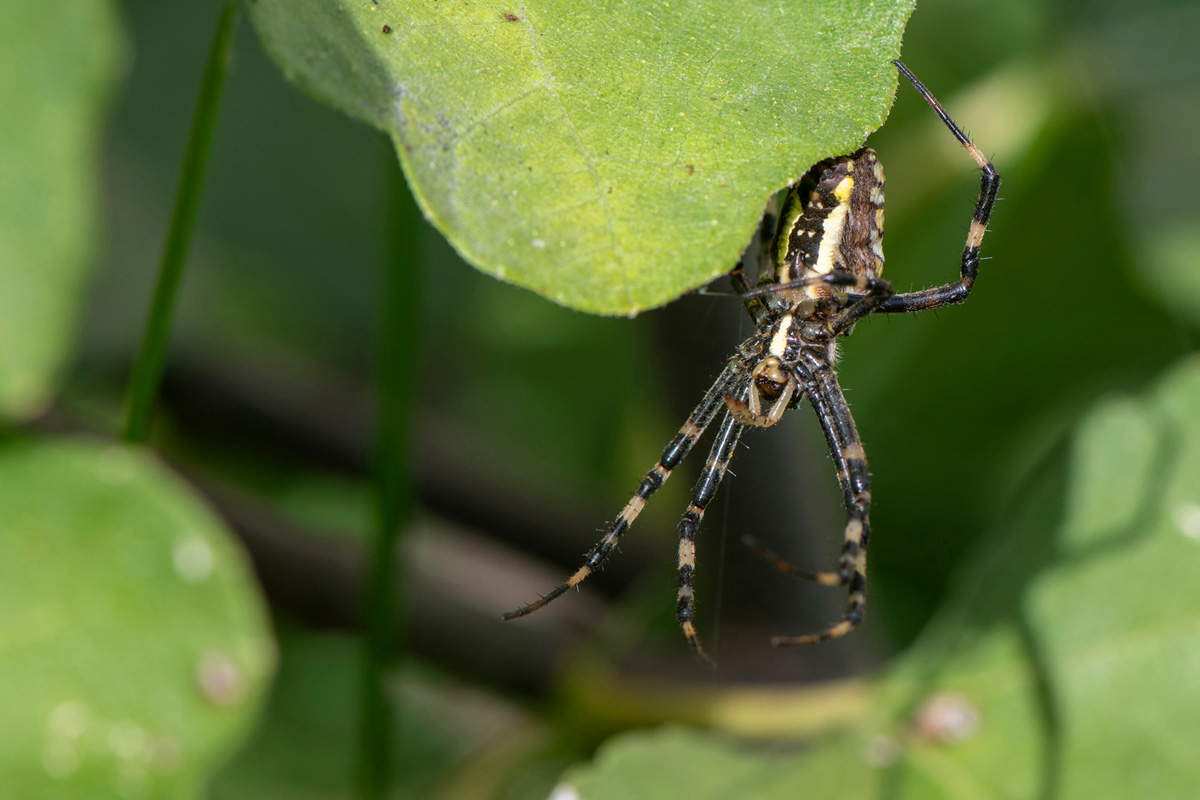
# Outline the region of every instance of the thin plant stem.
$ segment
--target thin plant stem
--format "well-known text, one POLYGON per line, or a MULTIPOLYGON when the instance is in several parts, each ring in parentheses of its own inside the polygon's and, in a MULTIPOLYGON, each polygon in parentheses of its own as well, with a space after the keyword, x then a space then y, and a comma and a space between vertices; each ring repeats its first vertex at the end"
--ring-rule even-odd
POLYGON ((128 389, 128 407, 124 439, 132 443, 143 443, 148 439, 153 409, 159 390, 177 294, 200 200, 221 96, 231 52, 231 43, 237 12, 237 0, 227 0, 222 9, 213 38, 198 97, 183 162, 172 216, 162 256, 157 282, 138 357, 133 369, 128 389))
POLYGON ((399 535, 412 506, 408 458, 411 410, 419 351, 419 280, 416 260, 421 218, 402 175, 393 166, 388 204, 389 246, 381 280, 382 312, 378 349, 375 472, 376 518, 365 613, 366 627, 362 656, 358 789, 361 800, 378 800, 386 796, 393 779, 391 757, 394 751, 396 723, 385 690, 385 674, 389 665, 395 663, 399 654, 399 535))

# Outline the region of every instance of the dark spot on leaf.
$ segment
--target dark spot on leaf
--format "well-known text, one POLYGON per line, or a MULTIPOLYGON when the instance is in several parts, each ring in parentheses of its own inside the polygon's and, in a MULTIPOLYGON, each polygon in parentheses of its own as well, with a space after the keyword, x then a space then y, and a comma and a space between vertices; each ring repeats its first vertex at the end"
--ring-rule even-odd
POLYGON ((392 30, 391 26, 386 24, 382 26, 382 32, 385 34, 389 34, 393 31, 392 30))
POLYGON ((687 164, 689 165, 686 165, 686 169, 689 175, 693 175, 695 172, 695 166, 691 164, 687 164))
POLYGON ((521 19, 516 15, 507 11, 503 16, 507 20, 511 22, 517 22, 521 19))

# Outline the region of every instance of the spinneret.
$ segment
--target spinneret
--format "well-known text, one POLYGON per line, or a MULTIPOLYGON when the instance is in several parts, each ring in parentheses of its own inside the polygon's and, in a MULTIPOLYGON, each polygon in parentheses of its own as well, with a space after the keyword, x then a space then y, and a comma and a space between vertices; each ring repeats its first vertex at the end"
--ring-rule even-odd
POLYGON ((545 596, 502 617, 509 620, 537 610, 575 586, 603 564, 644 507, 722 410, 721 421, 706 463, 679 526, 677 618, 696 656, 707 662, 695 625, 696 534, 709 504, 724 476, 745 426, 771 427, 805 396, 816 413, 834 461, 848 516, 836 571, 810 571, 787 562, 753 537, 742 537, 748 546, 775 569, 822 585, 847 587, 848 602, 842 618, 817 633, 772 638, 776 646, 806 645, 844 636, 861 622, 865 614, 867 547, 870 535, 870 478, 864 449, 834 369, 837 338, 849 334, 857 321, 873 313, 907 313, 965 302, 977 276, 980 248, 1001 182, 998 173, 930 93, 902 63, 895 63, 981 169, 981 186, 956 281, 921 291, 897 294, 882 277, 885 177, 875 152, 869 148, 818 162, 783 196, 777 221, 768 213, 761 228, 756 287, 750 288, 742 262, 731 271, 730 280, 756 326, 756 333, 744 341, 606 533, 572 576, 545 596))

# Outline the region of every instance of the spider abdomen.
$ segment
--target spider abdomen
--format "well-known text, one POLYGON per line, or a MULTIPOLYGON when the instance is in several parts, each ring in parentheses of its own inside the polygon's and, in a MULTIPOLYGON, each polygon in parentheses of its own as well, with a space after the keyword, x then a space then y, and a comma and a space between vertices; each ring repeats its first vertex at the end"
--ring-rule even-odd
MULTIPOLYGON (((854 153, 824 160, 813 167, 789 191, 783 201, 773 249, 774 275, 759 276, 762 283, 789 283, 837 271, 862 276, 878 277, 883 268, 884 174, 874 150, 862 148, 854 153)), ((818 283, 805 287, 803 295, 812 298, 827 296, 834 291, 830 286, 818 283)))

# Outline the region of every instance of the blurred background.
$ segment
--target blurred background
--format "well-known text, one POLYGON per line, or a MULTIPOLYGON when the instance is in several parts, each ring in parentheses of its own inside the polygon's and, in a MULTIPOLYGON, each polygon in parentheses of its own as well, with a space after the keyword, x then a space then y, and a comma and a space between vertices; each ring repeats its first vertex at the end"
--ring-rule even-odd
MULTIPOLYGON (((226 517, 251 554, 279 635, 280 671, 259 730, 211 788, 213 799, 351 797, 354 774, 359 643, 374 506, 371 483, 383 281, 389 258, 403 258, 413 276, 413 319, 401 348, 412 361, 408 495, 400 556, 399 654, 387 682, 398 725, 393 741, 397 797, 546 797, 564 766, 585 758, 610 733, 671 720, 698 721, 701 708, 741 686, 808 684, 870 675, 914 639, 934 611, 957 564, 996 522, 1024 478, 1057 447, 1082 410, 1100 395, 1138 388, 1200 342, 1200 63, 1193 50, 1200 9, 1195 3, 1098 0, 924 0, 908 26, 902 57, 997 165, 1004 179, 975 292, 967 305, 921 316, 868 319, 845 345, 840 373, 875 475, 869 620, 854 636, 814 649, 775 651, 768 637, 816 630, 839 615, 845 596, 785 579, 743 551, 738 537, 750 531, 793 560, 818 568, 834 563, 844 518, 820 427, 804 407, 771 430, 749 432, 698 540, 698 627, 720 669, 695 664, 674 620, 675 524, 703 459, 703 447, 656 497, 606 569, 541 613, 507 624, 498 615, 538 597, 574 570, 751 326, 725 281, 633 320, 587 317, 486 277, 462 263, 434 229, 398 238, 415 214, 385 137, 310 100, 286 82, 241 19, 171 351, 153 445, 226 517)), ((132 61, 108 122, 103 157, 101 250, 67 387, 54 414, 69 427, 116 431, 132 355, 136 353, 218 1, 170 3, 122 2, 132 61)), ((870 139, 888 172, 887 277, 902 291, 952 280, 979 182, 970 162, 915 93, 902 83, 890 121, 870 139)))

